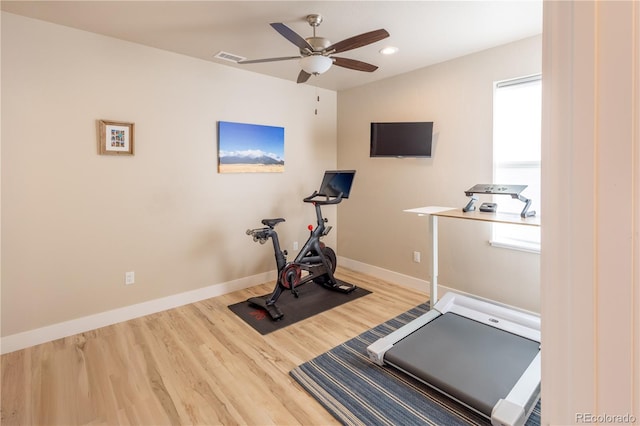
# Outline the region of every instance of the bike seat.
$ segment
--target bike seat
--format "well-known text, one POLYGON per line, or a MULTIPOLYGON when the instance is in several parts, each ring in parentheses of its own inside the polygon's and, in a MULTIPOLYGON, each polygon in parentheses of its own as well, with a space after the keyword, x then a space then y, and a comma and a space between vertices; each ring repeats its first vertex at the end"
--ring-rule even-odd
POLYGON ((275 218, 273 219, 264 219, 261 221, 263 225, 267 226, 271 228, 272 228, 279 223, 283 222, 286 220, 283 218, 275 218))

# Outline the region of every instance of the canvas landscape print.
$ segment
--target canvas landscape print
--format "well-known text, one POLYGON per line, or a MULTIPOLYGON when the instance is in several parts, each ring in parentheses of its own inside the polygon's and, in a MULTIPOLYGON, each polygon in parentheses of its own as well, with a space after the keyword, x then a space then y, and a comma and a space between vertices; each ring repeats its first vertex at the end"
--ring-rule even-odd
POLYGON ((223 173, 271 173, 284 172, 284 128, 280 127, 250 124, 218 121, 218 172, 223 173))

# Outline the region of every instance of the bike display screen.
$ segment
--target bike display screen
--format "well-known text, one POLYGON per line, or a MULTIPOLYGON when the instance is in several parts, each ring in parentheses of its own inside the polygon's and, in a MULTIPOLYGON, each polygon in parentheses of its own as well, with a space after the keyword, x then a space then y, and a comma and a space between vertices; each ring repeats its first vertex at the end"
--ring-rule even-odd
POLYGON ((355 170, 339 170, 335 171, 326 171, 323 178, 318 195, 330 197, 337 197, 342 192, 342 198, 349 198, 349 195, 355 174, 355 170))

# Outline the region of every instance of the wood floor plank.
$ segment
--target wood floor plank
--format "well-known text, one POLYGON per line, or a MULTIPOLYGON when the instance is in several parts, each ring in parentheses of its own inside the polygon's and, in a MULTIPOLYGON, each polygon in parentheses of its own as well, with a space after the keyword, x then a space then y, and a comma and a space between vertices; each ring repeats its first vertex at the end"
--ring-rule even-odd
POLYGON ((252 296, 270 293, 273 284, 269 283, 84 333, 3 355, 1 359, 1 425, 179 425, 188 424, 211 425, 326 425, 337 424, 330 414, 301 388, 288 374, 290 370, 341 343, 425 301, 428 297, 423 293, 339 267, 336 274, 341 279, 370 290, 371 294, 264 336, 259 334, 229 310, 227 306, 252 296))

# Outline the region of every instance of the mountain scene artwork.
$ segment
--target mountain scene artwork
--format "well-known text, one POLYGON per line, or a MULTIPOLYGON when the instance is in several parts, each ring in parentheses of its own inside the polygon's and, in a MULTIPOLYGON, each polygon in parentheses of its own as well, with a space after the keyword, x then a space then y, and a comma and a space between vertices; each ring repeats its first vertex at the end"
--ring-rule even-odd
POLYGON ((284 171, 284 127, 218 121, 218 173, 276 173, 284 171))

